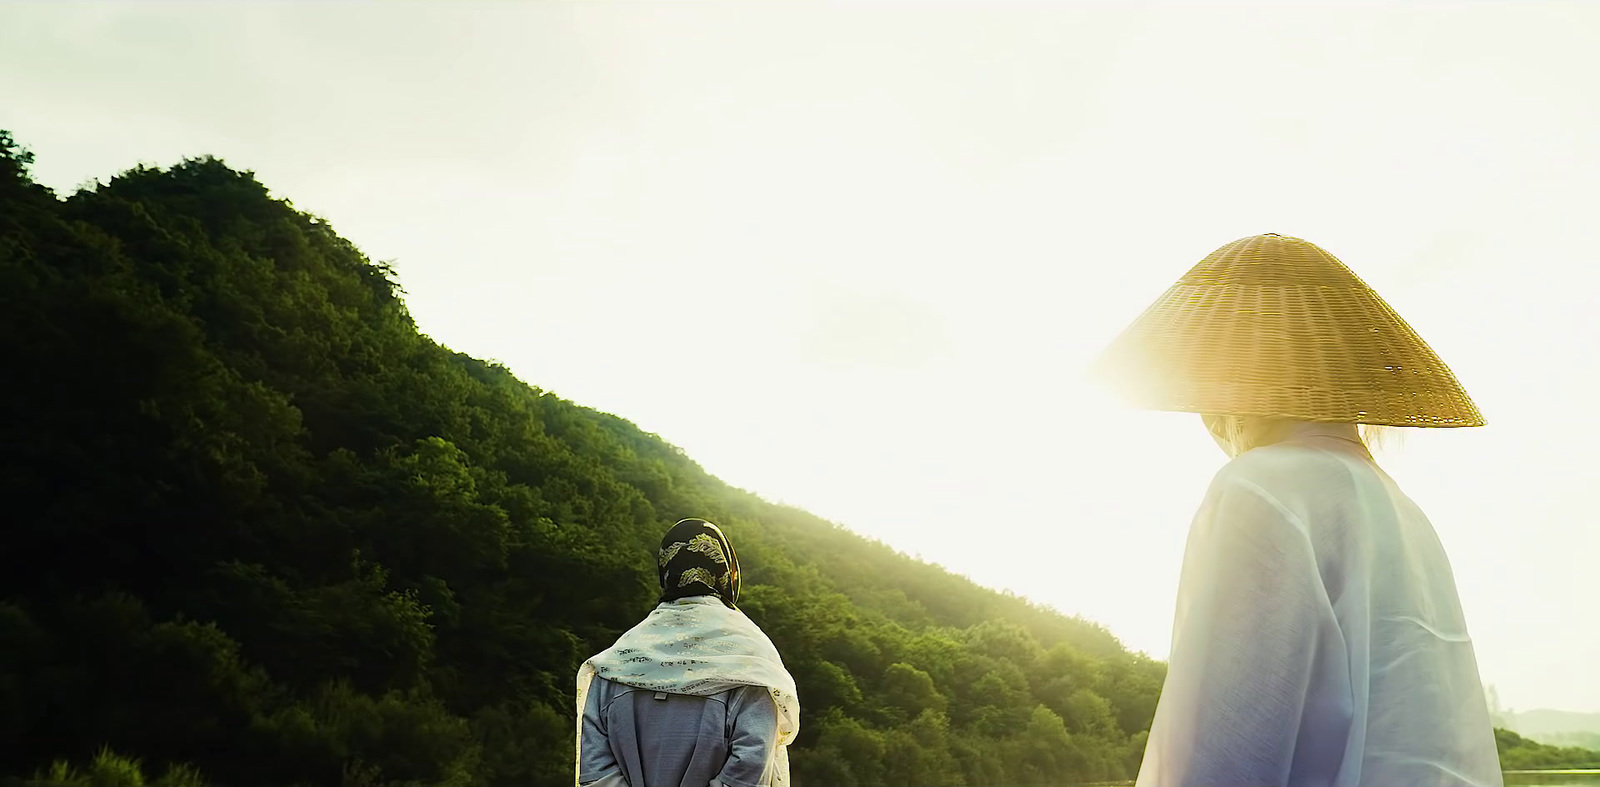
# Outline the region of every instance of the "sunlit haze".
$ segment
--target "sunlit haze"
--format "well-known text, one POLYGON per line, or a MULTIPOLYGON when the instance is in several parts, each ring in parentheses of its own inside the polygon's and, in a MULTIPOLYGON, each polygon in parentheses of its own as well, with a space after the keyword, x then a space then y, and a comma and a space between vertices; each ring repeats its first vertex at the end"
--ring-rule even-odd
POLYGON ((421 330, 454 349, 505 363, 523 380, 661 435, 728 482, 809 510, 978 581, 1102 623, 1131 647, 1165 659, 1186 526, 1223 457, 1194 416, 1130 411, 1088 383, 1084 368, 1104 345, 1192 264, 1224 242, 1267 231, 1307 238, 1340 257, 1392 304, 1455 371, 1490 423, 1484 429, 1411 431, 1378 459, 1431 517, 1451 558, 1484 678, 1510 707, 1600 711, 1599 520, 1590 499, 1599 476, 1600 284, 1600 6, 1519 4, 1260 6, 797 4, 10 3, 0 7, 0 125, 36 154, 35 177, 62 192, 133 166, 213 153, 330 223, 374 259, 393 260, 421 330))

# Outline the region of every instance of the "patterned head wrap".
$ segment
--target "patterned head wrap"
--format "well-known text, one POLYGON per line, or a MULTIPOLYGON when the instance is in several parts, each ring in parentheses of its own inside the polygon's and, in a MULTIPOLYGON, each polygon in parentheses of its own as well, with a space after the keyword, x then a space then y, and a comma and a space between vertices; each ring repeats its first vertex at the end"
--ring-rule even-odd
POLYGON ((679 521, 663 537, 658 555, 658 572, 662 593, 659 601, 665 602, 692 596, 713 595, 718 597, 729 607, 735 609, 740 589, 740 576, 738 559, 728 539, 716 525, 701 519, 690 518, 679 521))

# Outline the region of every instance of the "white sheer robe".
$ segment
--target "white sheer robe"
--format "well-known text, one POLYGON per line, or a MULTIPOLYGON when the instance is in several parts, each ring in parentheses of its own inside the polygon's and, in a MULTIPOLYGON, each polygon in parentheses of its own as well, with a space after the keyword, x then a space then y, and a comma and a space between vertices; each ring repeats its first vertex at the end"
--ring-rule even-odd
POLYGON ((1428 519, 1374 463, 1349 426, 1301 424, 1290 440, 1243 453, 1224 467, 1215 478, 1191 528, 1181 577, 1169 670, 1138 779, 1140 787, 1258 787, 1268 785, 1411 787, 1501 787, 1502 777, 1477 665, 1447 557, 1428 519))

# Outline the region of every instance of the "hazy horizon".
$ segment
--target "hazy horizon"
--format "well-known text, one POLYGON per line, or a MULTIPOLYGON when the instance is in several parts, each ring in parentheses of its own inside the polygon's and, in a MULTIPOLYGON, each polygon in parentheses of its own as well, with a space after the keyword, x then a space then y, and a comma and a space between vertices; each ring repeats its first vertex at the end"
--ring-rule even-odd
POLYGON ((1167 6, 757 3, 666 5, 548 4, 376 4, 13 4, 0 8, 0 125, 36 154, 35 177, 62 192, 135 166, 209 154, 256 173, 273 192, 324 218, 374 260, 392 260, 420 328, 451 349, 503 362, 524 381, 653 431, 729 483, 817 514, 972 579, 1102 624, 1132 648, 1165 660, 1184 534, 1210 476, 1225 461, 1194 416, 1128 411, 1085 382, 1088 360, 1194 262, 1233 238, 1269 231, 1305 237, 1340 257, 1381 294, 1451 366, 1489 420, 1482 430, 1413 430, 1378 459, 1430 516, 1450 555, 1482 671, 1507 708, 1600 711, 1600 634, 1587 625, 1600 584, 1590 568, 1600 537, 1587 497, 1600 473, 1588 403, 1600 379, 1595 358, 1600 139, 1600 8, 1572 5, 1167 6))

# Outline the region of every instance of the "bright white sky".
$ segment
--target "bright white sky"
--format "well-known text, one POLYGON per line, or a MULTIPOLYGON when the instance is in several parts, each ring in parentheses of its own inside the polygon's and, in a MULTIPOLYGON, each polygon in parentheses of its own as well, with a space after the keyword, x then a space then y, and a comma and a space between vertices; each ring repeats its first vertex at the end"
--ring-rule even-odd
POLYGON ((804 507, 972 578, 1104 623, 1132 647, 1165 658, 1185 527, 1222 457, 1194 416, 1126 411, 1087 384, 1082 371, 1094 354, 1192 264, 1224 242, 1265 231, 1304 237, 1339 255, 1406 317, 1456 371, 1491 423, 1486 429, 1416 432, 1380 460, 1431 516, 1452 558, 1485 678, 1509 706, 1600 710, 1599 520, 1585 495, 1597 477, 1600 287, 1600 13, 1596 6, 1515 4, 1262 6, 737 4, 10 3, 0 7, 0 124, 37 153, 36 177, 59 190, 133 166, 214 153, 324 218, 376 259, 394 259, 422 329, 452 348, 505 362, 526 381, 655 431, 731 483, 804 507))

